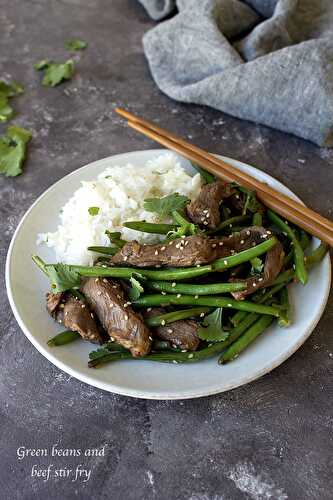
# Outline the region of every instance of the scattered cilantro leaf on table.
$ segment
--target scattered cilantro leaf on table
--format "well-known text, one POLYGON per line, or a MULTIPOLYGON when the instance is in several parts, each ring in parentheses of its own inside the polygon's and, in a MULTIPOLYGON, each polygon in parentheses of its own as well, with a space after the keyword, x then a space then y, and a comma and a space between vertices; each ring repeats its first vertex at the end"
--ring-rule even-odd
POLYGON ((70 51, 76 51, 83 50, 87 47, 88 43, 83 40, 77 39, 73 39, 65 42, 65 47, 70 51))
POLYGON ((222 314, 223 308, 216 308, 215 311, 205 317, 204 322, 203 320, 202 325, 198 330, 198 335, 200 339, 205 340, 209 342, 216 342, 224 340, 228 337, 229 333, 222 329, 222 314))
POLYGON ((173 211, 179 211, 183 210, 185 206, 189 201, 187 197, 178 193, 173 194, 169 195, 162 198, 147 198, 144 202, 144 209, 150 212, 157 212, 162 219, 172 214, 173 211))
POLYGON ((0 173, 1 173, 7 176, 16 176, 22 173, 22 166, 26 156, 26 146, 33 135, 27 130, 17 126, 9 126, 5 136, 0 137, 0 173))
POLYGON ((53 293, 56 293, 65 291, 75 287, 79 287, 81 282, 81 277, 78 272, 74 270, 68 265, 60 263, 59 264, 49 265, 46 266, 46 270, 49 277, 51 281, 51 285, 53 293))
POLYGON ((42 83, 43 86, 54 87, 66 80, 70 80, 74 73, 74 61, 70 59, 63 63, 58 63, 51 61, 47 60, 43 60, 35 64, 34 67, 37 70, 43 70, 45 71, 42 83))
POLYGON ((16 82, 8 83, 0 79, 0 122, 4 122, 10 119, 14 115, 14 111, 9 103, 9 99, 20 94, 24 93, 24 87, 16 82))
POLYGON ((88 211, 91 216, 95 216, 99 214, 100 208, 98 207, 93 206, 88 208, 88 211))

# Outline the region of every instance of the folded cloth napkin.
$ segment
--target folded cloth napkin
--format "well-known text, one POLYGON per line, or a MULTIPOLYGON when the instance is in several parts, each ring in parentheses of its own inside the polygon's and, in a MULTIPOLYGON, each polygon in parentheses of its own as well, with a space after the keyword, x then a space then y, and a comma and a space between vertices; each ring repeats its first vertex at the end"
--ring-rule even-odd
POLYGON ((172 18, 161 23, 145 34, 143 41, 145 53, 155 82, 164 93, 178 101, 208 105, 234 116, 270 126, 310 140, 322 146, 333 146, 333 0, 177 0, 139 0, 154 19, 159 19, 171 13, 177 5, 178 11, 172 18))

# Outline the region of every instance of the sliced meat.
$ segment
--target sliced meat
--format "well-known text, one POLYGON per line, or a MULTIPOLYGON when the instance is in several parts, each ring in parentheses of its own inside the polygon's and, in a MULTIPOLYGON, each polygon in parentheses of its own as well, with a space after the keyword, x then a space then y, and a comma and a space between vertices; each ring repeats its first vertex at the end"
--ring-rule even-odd
POLYGON ((114 264, 125 264, 140 267, 162 266, 179 267, 184 267, 208 263, 214 261, 219 257, 221 252, 218 244, 218 240, 198 235, 175 239, 165 244, 151 245, 142 245, 135 241, 129 242, 111 259, 114 264))
POLYGON ((284 256, 284 252, 282 244, 279 241, 272 249, 267 252, 265 260, 263 273, 250 277, 244 280, 233 278, 229 281, 246 282, 246 289, 242 291, 237 292, 233 292, 232 294, 236 300, 243 300, 246 296, 255 292, 260 288, 263 288, 270 285, 273 282, 280 272, 283 265, 284 256))
POLYGON ((83 284, 81 288, 90 306, 99 319, 100 322, 109 335, 126 348, 130 350, 133 356, 137 357, 145 355, 150 351, 151 343, 150 333, 143 321, 140 315, 135 312, 130 305, 120 284, 114 280, 98 278, 89 278, 83 284))
MULTIPOLYGON (((200 340, 197 335, 198 329, 200 325, 195 320, 178 320, 168 325, 155 327, 151 328, 153 335, 161 339, 168 341, 173 345, 179 347, 183 350, 194 351, 198 348, 200 340)), ((154 308, 144 313, 145 317, 150 317, 166 313, 165 309, 159 308, 154 308)))
POLYGON ((103 339, 93 315, 88 306, 81 300, 67 293, 56 293, 58 294, 47 293, 47 310, 55 320, 63 325, 70 330, 78 332, 84 340, 87 340, 99 344, 103 343, 103 339))
POLYGON ((262 227, 253 226, 236 233, 232 233, 229 237, 215 238, 210 238, 205 236, 199 235, 190 236, 185 238, 179 238, 168 243, 155 245, 142 245, 136 241, 128 242, 117 254, 112 257, 111 262, 115 264, 125 264, 140 267, 159 267, 163 266, 176 267, 186 267, 210 263, 219 258, 223 258, 251 247, 263 242, 265 238, 271 237, 271 232, 266 230, 262 227))
POLYGON ((187 214, 192 221, 201 226, 213 229, 219 225, 221 219, 220 212, 220 205, 223 199, 229 198, 235 191, 230 184, 218 180, 212 183, 206 184, 202 187, 198 197, 187 206, 187 214))

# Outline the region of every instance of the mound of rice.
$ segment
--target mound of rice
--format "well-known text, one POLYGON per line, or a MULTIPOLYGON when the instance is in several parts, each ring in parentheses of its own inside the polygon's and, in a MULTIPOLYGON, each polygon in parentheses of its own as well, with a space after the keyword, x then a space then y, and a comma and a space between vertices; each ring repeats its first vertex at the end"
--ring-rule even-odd
POLYGON ((198 195, 201 185, 201 179, 199 173, 192 177, 182 168, 175 155, 168 153, 161 155, 141 166, 128 164, 124 167, 108 167, 94 181, 82 182, 82 186, 77 190, 64 206, 60 215, 60 223, 56 232, 39 234, 37 244, 45 244, 54 250, 57 262, 91 265, 96 255, 86 250, 88 246, 102 246, 110 244, 108 238, 105 234, 105 230, 116 231, 121 231, 124 239, 129 240, 135 239, 143 243, 153 243, 159 241, 160 236, 144 233, 121 227, 124 222, 132 220, 145 220, 149 222, 160 222, 156 214, 145 211, 143 207, 144 199, 151 197, 162 197, 177 192, 193 199, 198 195), (89 207, 98 207, 98 213, 90 216, 89 207))

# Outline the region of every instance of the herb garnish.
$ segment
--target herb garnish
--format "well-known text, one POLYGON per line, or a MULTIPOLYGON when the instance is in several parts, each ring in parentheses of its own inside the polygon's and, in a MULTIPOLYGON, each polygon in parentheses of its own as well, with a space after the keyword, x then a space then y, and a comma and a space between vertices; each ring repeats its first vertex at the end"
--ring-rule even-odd
POLYGON ((66 80, 70 80, 74 73, 74 61, 70 59, 63 63, 59 63, 53 62, 49 60, 43 60, 35 64, 34 67, 37 70, 45 70, 44 76, 42 82, 42 86, 54 87, 62 82, 66 80))
POLYGON ((176 193, 160 198, 149 198, 144 201, 144 209, 150 212, 154 212, 158 213, 161 219, 171 215, 173 211, 180 211, 184 209, 189 200, 187 197, 178 193, 176 193))
POLYGON ((12 107, 11 107, 9 103, 9 99, 20 94, 24 93, 24 87, 16 82, 8 83, 2 80, 0 82, 0 122, 4 122, 10 119, 14 115, 14 111, 12 107))
POLYGON ((73 39, 65 42, 65 47, 70 51, 76 51, 83 50, 87 47, 88 43, 84 41, 79 39, 73 39))
POLYGON ((201 326, 198 330, 198 335, 200 339, 205 340, 209 342, 216 342, 224 340, 228 337, 229 333, 222 329, 222 314, 223 308, 217 308, 214 312, 206 316, 201 326))
POLYGON ((91 216, 95 216, 99 214, 100 208, 98 207, 93 206, 88 208, 88 211, 91 216))
POLYGON ((46 267, 46 271, 51 281, 51 286, 54 293, 62 292, 71 289, 75 287, 79 287, 81 282, 81 276, 75 270, 71 269, 71 266, 65 264, 59 263, 60 264, 48 265, 46 267))
POLYGON ((16 176, 22 173, 22 166, 26 156, 26 146, 33 135, 26 129, 16 126, 9 126, 5 136, 0 137, 0 172, 6 176, 16 176))

